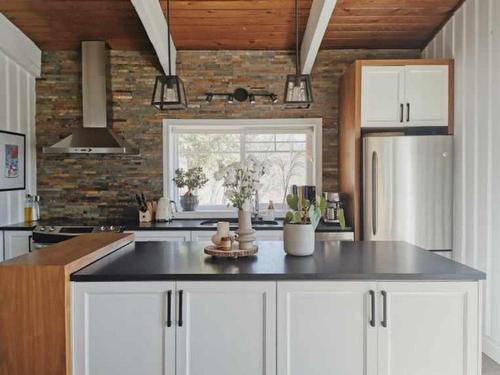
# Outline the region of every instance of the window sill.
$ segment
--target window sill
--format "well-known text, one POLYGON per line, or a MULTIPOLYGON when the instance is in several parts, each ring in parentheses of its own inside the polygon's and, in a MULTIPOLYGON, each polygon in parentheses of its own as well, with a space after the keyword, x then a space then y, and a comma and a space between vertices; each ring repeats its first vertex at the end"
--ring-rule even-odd
MULTIPOLYGON (((237 210, 199 210, 197 211, 181 211, 174 213, 174 219, 206 219, 229 218, 237 218, 237 210)), ((275 216, 277 219, 285 217, 285 211, 277 210, 275 212, 275 216)), ((265 217, 265 210, 261 210, 260 215, 265 217)))

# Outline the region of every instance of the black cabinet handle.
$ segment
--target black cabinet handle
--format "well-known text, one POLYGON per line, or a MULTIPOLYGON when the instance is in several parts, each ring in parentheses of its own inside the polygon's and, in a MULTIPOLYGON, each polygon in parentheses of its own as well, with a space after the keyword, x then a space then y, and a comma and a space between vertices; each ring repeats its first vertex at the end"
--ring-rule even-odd
POLYGON ((32 235, 30 235, 28 239, 29 241, 28 247, 30 254, 32 251, 32 235))
POLYGON ((387 295, 386 291, 381 291, 382 298, 383 302, 383 315, 381 323, 382 327, 387 327, 387 295))
POLYGON ((407 103, 407 120, 405 121, 409 122, 410 120, 410 103, 407 103))
POLYGON ((172 292, 170 289, 167 293, 167 327, 171 327, 172 326, 171 311, 171 304, 172 292))
POLYGON ((372 290, 370 290, 369 293, 371 301, 371 317, 369 323, 371 327, 375 327, 375 292, 372 290))
POLYGON ((180 290, 179 293, 179 309, 178 322, 178 326, 181 327, 183 326, 183 318, 182 314, 183 308, 183 290, 180 290))
POLYGON ((400 106, 400 122, 403 123, 404 121, 404 104, 401 103, 400 106))

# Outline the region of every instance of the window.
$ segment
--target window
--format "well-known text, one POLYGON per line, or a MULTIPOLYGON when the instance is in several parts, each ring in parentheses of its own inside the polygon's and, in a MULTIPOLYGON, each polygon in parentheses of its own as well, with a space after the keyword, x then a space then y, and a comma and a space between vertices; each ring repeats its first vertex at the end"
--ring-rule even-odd
POLYGON ((177 188, 172 180, 175 169, 201 166, 209 179, 208 184, 197 192, 200 200, 199 210, 223 210, 227 208, 221 181, 216 181, 213 176, 220 162, 226 164, 243 160, 250 154, 266 163, 267 173, 262 179, 262 187, 259 191, 259 197, 262 208, 266 207, 269 201, 273 201, 277 209, 282 208, 287 194, 293 184, 300 185, 313 185, 320 181, 318 164, 319 166, 321 120, 315 119, 291 120, 166 120, 164 126, 164 145, 168 145, 164 151, 165 162, 164 179, 164 188, 175 200, 186 191, 177 188))

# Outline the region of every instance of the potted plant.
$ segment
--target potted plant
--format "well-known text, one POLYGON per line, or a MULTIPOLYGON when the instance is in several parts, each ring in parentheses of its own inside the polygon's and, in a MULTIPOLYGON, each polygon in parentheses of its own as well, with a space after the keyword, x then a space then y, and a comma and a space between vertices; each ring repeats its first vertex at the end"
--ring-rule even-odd
POLYGON ((187 192, 181 196, 180 201, 181 206, 184 211, 194 211, 198 205, 199 201, 198 196, 193 193, 194 190, 201 188, 209 181, 206 175, 201 167, 195 167, 193 168, 187 169, 187 171, 181 168, 175 170, 175 176, 173 180, 178 188, 182 188, 187 187, 187 192))
POLYGON ((255 237, 251 222, 250 202, 254 193, 260 186, 260 179, 265 173, 265 168, 263 164, 250 155, 244 162, 236 162, 225 166, 219 162, 219 168, 214 176, 216 180, 222 180, 222 185, 225 191, 225 197, 233 207, 238 208, 238 222, 239 228, 237 232, 238 236, 237 239, 240 249, 247 250, 252 248, 255 237))
POLYGON ((296 195, 291 194, 287 196, 287 204, 293 210, 286 213, 284 228, 284 248, 286 253, 295 256, 305 256, 310 255, 314 252, 315 240, 315 230, 320 220, 326 209, 326 201, 324 197, 317 197, 314 202, 300 198, 296 195))

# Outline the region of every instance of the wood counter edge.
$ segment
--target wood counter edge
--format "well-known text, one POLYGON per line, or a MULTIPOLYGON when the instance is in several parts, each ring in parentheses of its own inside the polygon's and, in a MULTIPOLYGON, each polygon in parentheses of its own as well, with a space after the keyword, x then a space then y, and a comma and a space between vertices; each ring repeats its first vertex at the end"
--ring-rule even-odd
POLYGON ((0 263, 0 338, 0 375, 71 375, 71 294, 70 275, 75 272, 134 241, 134 234, 112 233, 99 233, 82 235, 61 243, 0 263))

